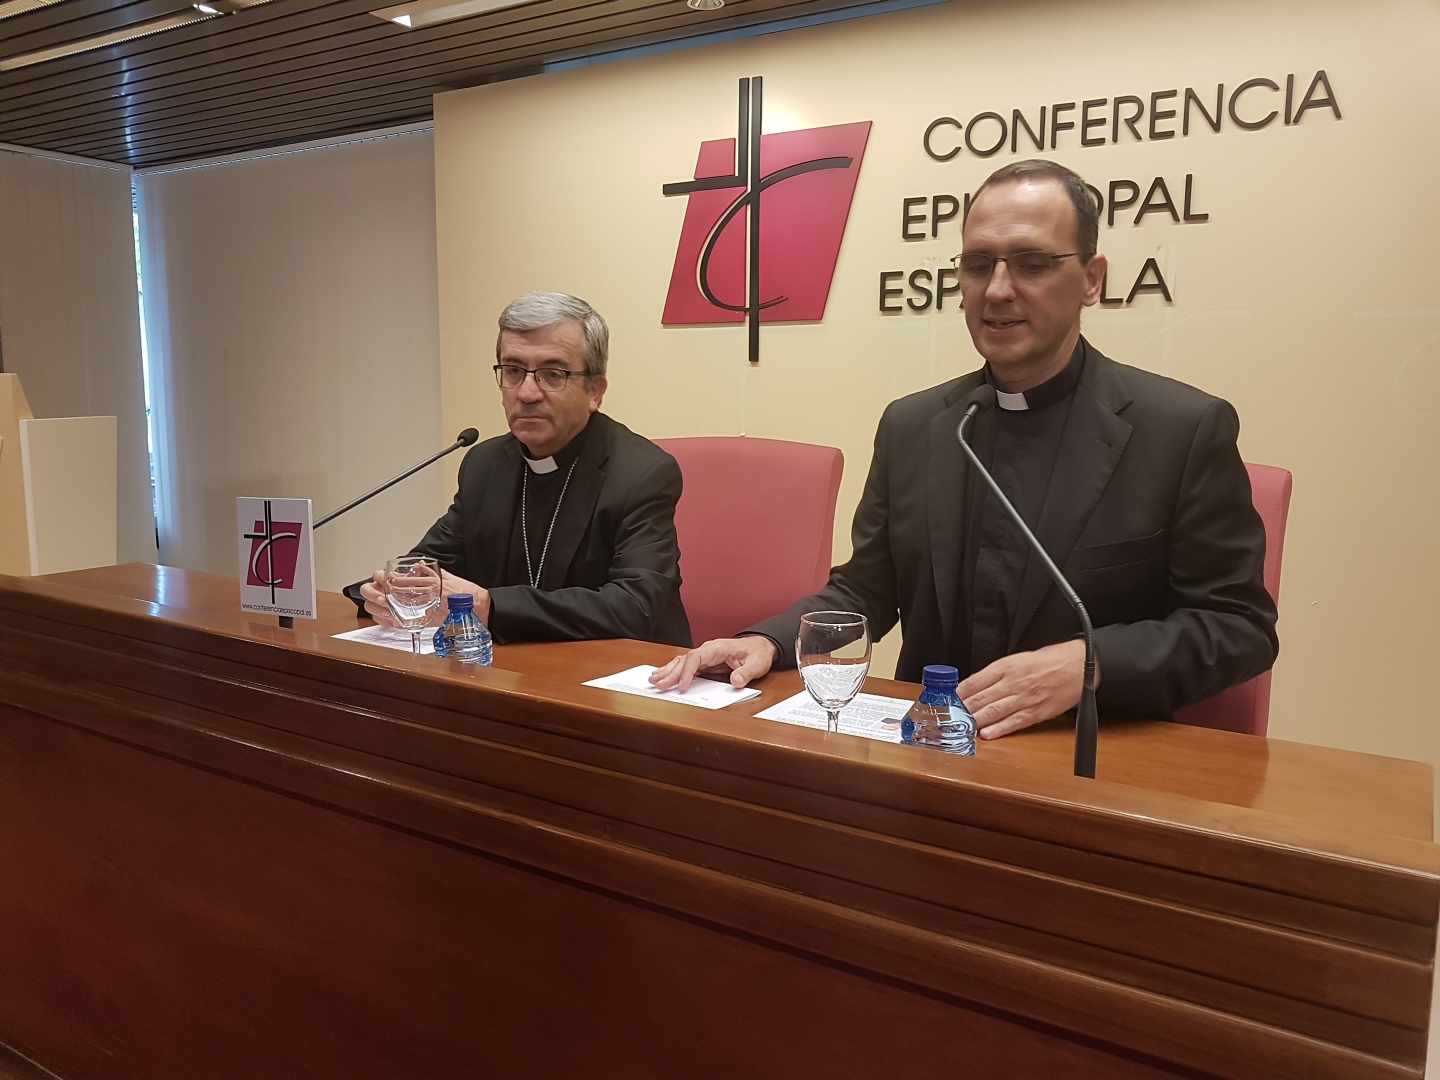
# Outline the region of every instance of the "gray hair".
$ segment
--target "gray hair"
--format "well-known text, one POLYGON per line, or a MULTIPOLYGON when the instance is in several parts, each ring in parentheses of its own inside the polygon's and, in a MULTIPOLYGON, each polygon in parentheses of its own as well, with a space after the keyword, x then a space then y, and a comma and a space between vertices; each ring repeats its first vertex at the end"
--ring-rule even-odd
MULTIPOLYGON (((553 292, 530 292, 510 302, 499 315, 499 331, 524 332, 548 328, 566 321, 574 321, 580 324, 583 338, 585 371, 590 376, 605 377, 608 365, 609 329, 603 317, 585 300, 569 294, 553 292)), ((497 334, 497 360, 499 355, 499 338, 497 334)))
POLYGON ((1081 263, 1088 263, 1097 252, 1098 240, 1099 206, 1096 193, 1078 174, 1063 165, 1046 159, 1028 159, 1006 165, 991 174, 974 193, 971 199, 971 206, 987 187, 1029 179, 1051 179, 1059 182, 1075 208, 1077 217, 1077 233, 1076 244, 1081 263))

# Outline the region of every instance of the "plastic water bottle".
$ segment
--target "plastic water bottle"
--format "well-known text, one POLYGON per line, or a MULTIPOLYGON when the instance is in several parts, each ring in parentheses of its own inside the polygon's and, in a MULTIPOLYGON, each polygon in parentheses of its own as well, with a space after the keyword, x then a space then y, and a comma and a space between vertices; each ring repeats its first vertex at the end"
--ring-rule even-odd
POLYGON ((924 668, 922 678, 924 688, 919 698, 901 721, 901 739, 903 743, 928 746, 964 756, 974 756, 976 752, 976 729, 974 720, 956 693, 959 677, 957 668, 946 665, 931 665, 924 668))
POLYGON ((491 666, 493 659, 493 642, 487 626, 474 615, 474 597, 469 594, 456 594, 447 597, 447 616, 433 636, 436 656, 453 658, 463 663, 477 663, 483 666, 491 666))

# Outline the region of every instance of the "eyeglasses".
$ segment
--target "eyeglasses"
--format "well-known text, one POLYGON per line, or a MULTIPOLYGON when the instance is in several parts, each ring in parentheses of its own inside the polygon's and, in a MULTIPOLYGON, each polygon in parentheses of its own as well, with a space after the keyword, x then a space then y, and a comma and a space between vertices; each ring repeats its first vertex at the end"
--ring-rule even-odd
POLYGON ((527 376, 533 376, 538 387, 545 392, 558 392, 564 389, 572 378, 584 378, 590 375, 588 371, 576 371, 555 367, 543 367, 536 369, 530 369, 520 365, 503 363, 498 363, 493 366, 498 386, 503 389, 517 389, 522 386, 527 376))
POLYGON ((952 262, 964 278, 977 281, 990 279, 998 262, 1005 262, 1012 275, 1025 278, 1039 278, 1053 271, 1062 259, 1075 256, 1078 252, 1058 253, 1034 250, 1017 252, 1007 256, 1001 256, 977 252, 964 252, 953 257, 952 262))

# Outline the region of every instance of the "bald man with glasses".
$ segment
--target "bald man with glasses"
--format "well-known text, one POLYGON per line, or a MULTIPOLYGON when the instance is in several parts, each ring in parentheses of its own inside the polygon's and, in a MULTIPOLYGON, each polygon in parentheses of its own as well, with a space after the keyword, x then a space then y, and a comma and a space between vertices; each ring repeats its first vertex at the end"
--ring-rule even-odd
MULTIPOLYGON (((494 370, 510 432, 475 445, 463 459, 453 504, 412 550, 435 557, 442 568, 445 594, 470 593, 476 610, 500 642, 633 638, 689 646, 690 629, 680 598, 679 552, 673 515, 683 487, 679 467, 670 455, 599 411, 607 387, 608 326, 584 299, 560 293, 530 293, 510 303, 500 315, 494 370)), ((377 579, 360 587, 366 611, 381 624, 393 624, 377 579)))

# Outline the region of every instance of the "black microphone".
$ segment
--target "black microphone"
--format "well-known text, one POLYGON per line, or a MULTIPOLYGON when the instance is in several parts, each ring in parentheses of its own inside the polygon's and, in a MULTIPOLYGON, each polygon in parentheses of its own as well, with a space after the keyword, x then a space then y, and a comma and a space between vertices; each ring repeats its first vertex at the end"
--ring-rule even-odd
POLYGON ((460 432, 453 443, 379 486, 326 515, 314 523, 312 528, 316 529, 351 510, 457 449, 470 446, 478 440, 479 434, 477 428, 469 427, 460 432))
MULTIPOLYGON (((479 437, 478 429, 471 427, 461 431, 451 445, 431 455, 405 471, 321 518, 312 525, 312 530, 317 529, 351 510, 457 449, 475 444, 479 437)), ((355 603, 360 612, 364 613, 364 602, 358 591, 360 582, 344 587, 342 593, 355 603)), ((278 617, 279 626, 284 629, 293 628, 293 617, 282 615, 278 617)))
MULTIPOLYGON (((472 445, 480 438, 477 428, 470 427, 461 431, 451 445, 426 458, 407 470, 323 517, 311 527, 316 529, 347 512, 457 449, 472 445)), ((357 582, 346 586, 341 590, 344 595, 357 605, 357 617, 365 613, 365 602, 359 591, 364 582, 357 582)), ((280 616, 281 628, 291 628, 294 620, 287 616, 280 616)))
POLYGON ((957 439, 966 456, 1041 560, 1062 594, 1078 615, 1081 625, 1085 651, 1084 658, 1082 693, 1077 711, 1074 764, 1074 775, 1090 778, 1095 776, 1098 735, 1098 721, 1095 697, 1095 671, 1093 630, 1088 613, 1078 595, 969 445, 966 438, 966 429, 976 414, 997 401, 995 388, 987 384, 980 387, 970 395, 969 403, 957 428, 957 439))

